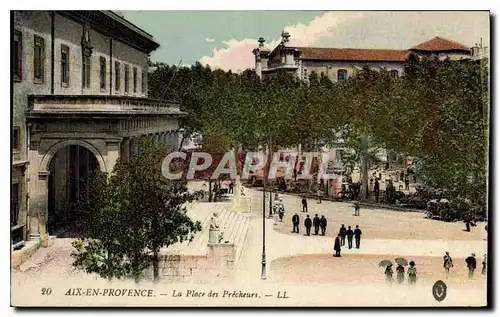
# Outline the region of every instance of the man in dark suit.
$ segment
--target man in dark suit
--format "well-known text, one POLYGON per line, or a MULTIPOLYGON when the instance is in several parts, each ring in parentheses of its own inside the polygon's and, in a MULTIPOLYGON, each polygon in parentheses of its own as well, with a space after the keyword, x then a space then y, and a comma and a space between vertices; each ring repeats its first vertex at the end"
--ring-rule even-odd
POLYGON ((304 196, 302 199, 302 212, 307 212, 308 207, 307 206, 307 200, 304 196))
POLYGON ((374 192, 376 200, 376 203, 380 202, 379 201, 380 187, 378 180, 379 179, 375 179, 374 186, 374 192))
POLYGON ((352 247, 352 241, 354 233, 352 229, 351 230, 351 226, 348 226, 348 228, 346 232, 347 240, 348 244, 348 248, 351 249, 352 247))
POLYGON ((361 230, 360 230, 358 225, 356 225, 356 229, 354 231, 355 245, 358 250, 360 247, 360 238, 362 233, 361 230))
POLYGON ((327 224, 327 219, 323 216, 325 215, 322 215, 320 220, 320 224, 321 228, 322 236, 325 236, 327 224))
POLYGON ((320 223, 320 217, 319 219, 318 215, 317 213, 313 219, 313 224, 315 232, 314 235, 318 235, 319 231, 320 223))
POLYGON ((341 246, 345 246, 346 230, 345 226, 343 225, 345 224, 342 224, 340 229, 339 232, 340 237, 341 241, 341 246))
POLYGON ((295 233, 299 233, 299 221, 300 221, 299 217, 297 213, 296 213, 292 216, 293 232, 295 233))
POLYGON ((304 224, 306 228, 306 232, 307 236, 311 236, 310 235, 311 230, 312 222, 310 218, 308 214, 305 220, 304 224))
POLYGON ((471 256, 467 257, 465 261, 467 265, 468 269, 468 277, 469 279, 473 279, 474 272, 476 268, 476 263, 475 254, 473 253, 472 252, 471 256))
POLYGON ((336 238, 335 237, 334 246, 334 250, 335 252, 334 257, 340 257, 341 255, 340 253, 341 249, 340 242, 340 238, 338 234, 336 238))

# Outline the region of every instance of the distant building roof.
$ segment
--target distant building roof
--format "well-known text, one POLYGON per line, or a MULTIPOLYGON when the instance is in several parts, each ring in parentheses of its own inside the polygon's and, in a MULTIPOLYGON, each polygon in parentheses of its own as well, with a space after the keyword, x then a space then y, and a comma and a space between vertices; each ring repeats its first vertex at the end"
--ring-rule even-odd
POLYGON ((439 37, 435 37, 435 38, 412 47, 412 50, 429 51, 465 51, 470 52, 470 48, 460 43, 439 37))
POLYGON ((410 52, 406 50, 374 49, 356 49, 344 48, 340 49, 336 48, 324 48, 302 47, 297 48, 302 52, 302 59, 309 60, 326 60, 349 61, 375 61, 379 62, 383 61, 394 62, 402 62, 406 60, 410 52))

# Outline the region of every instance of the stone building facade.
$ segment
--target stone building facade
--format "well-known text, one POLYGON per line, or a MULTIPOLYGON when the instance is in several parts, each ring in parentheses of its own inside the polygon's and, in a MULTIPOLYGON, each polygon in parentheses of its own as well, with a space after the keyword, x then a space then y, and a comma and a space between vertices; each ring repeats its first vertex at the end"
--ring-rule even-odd
POLYGON ((255 70, 259 77, 263 78, 275 75, 279 71, 285 71, 291 73, 301 80, 307 81, 311 73, 315 72, 318 76, 324 74, 333 82, 340 82, 345 81, 349 78, 356 75, 356 72, 367 66, 371 69, 376 70, 385 69, 393 76, 402 76, 404 63, 411 53, 421 56, 436 56, 442 59, 450 58, 450 60, 471 59, 472 48, 456 42, 438 37, 414 46, 406 50, 380 49, 325 48, 321 47, 298 47, 290 45, 290 34, 283 32, 281 43, 271 50, 265 46, 265 39, 259 38, 259 47, 253 50, 255 58, 255 70))
POLYGON ((75 220, 73 209, 79 193, 85 186, 84 178, 95 168, 110 173, 119 157, 126 159, 138 152, 138 138, 147 135, 170 149, 178 148, 178 118, 183 115, 177 103, 148 99, 147 76, 149 54, 160 46, 150 35, 112 11, 13 11, 12 15, 14 30, 12 47, 13 63, 13 104, 11 217, 12 243, 16 245, 30 239, 47 240, 48 236, 66 230, 75 220))

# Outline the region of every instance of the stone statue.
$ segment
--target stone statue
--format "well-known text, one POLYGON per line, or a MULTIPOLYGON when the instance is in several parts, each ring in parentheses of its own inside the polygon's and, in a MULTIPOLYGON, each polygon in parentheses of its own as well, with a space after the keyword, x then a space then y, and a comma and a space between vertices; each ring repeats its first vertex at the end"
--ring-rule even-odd
POLYGON ((218 242, 219 234, 219 229, 218 214, 215 212, 214 212, 211 218, 209 232, 209 244, 215 244, 220 242, 218 242))
POLYGON ((218 215, 216 212, 214 212, 211 218, 210 227, 211 230, 219 230, 218 215))

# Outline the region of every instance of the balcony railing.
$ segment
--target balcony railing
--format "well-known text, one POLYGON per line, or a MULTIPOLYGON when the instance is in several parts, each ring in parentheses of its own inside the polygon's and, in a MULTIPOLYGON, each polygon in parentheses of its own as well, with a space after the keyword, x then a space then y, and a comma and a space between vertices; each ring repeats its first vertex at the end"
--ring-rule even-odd
POLYGON ((132 114, 136 112, 141 113, 166 114, 183 114, 180 110, 180 103, 174 102, 137 97, 100 95, 30 95, 28 98, 28 112, 33 114, 66 113, 128 113, 132 114))

